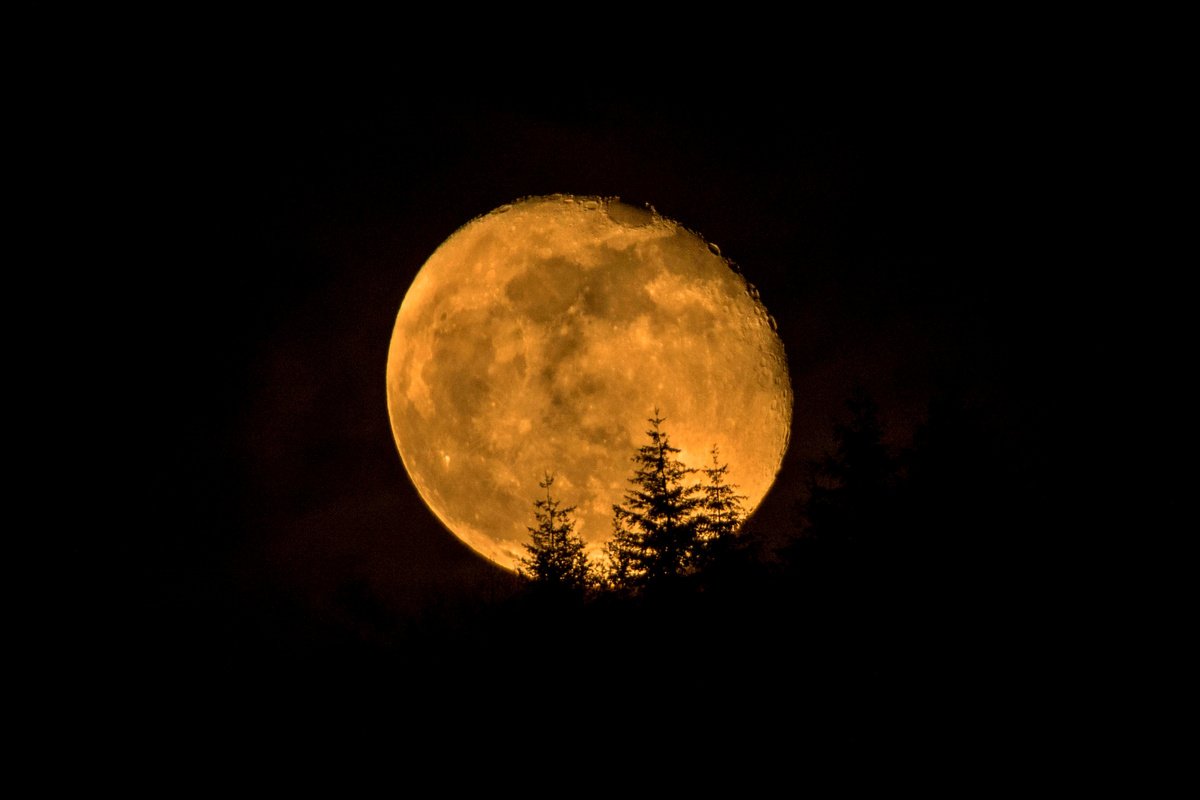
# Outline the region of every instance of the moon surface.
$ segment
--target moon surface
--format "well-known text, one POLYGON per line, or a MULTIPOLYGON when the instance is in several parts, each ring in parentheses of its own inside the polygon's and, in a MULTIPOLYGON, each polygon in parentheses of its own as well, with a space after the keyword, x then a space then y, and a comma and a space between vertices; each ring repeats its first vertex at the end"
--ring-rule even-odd
POLYGON ((462 226, 435 251, 416 276, 399 309, 387 358, 387 402, 394 438, 406 470, 425 503, 454 535, 500 566, 513 570, 524 555, 541 477, 554 474, 554 496, 575 508, 576 528, 595 563, 602 563, 603 544, 611 537, 612 504, 622 502, 634 468, 631 457, 646 440, 647 420, 658 408, 666 431, 688 467, 708 467, 715 444, 748 513, 758 506, 775 479, 789 440, 792 395, 782 343, 756 292, 713 245, 669 218, 611 199, 560 195, 525 199, 497 209, 462 226))

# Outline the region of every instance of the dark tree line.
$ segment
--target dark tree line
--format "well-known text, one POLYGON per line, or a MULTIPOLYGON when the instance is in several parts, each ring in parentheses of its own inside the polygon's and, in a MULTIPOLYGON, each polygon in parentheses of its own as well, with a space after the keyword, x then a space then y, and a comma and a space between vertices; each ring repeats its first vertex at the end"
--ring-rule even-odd
MULTIPOLYGON (((1026 512, 1038 504, 1024 496, 1029 481, 1022 463, 1014 459, 995 423, 963 397, 947 394, 936 397, 907 447, 891 445, 877 405, 867 392, 858 389, 847 399, 841 417, 833 423, 832 445, 826 455, 810 463, 806 490, 796 509, 795 529, 780 536, 769 531, 742 532, 745 510, 715 446, 708 465, 699 469, 682 462, 656 409, 642 444, 632 456, 632 471, 624 498, 613 506, 612 535, 601 557, 590 562, 567 508, 552 496, 550 480, 542 481, 547 494, 535 502, 535 522, 520 571, 533 589, 560 596, 688 600, 693 598, 710 613, 759 615, 784 627, 803 618, 880 643, 904 630, 903 648, 922 644, 929 651, 978 636, 1015 601, 1002 586, 1018 539, 1037 524, 1026 512)), ((739 623, 729 628, 730 636, 740 636, 739 623)))
POLYGON ((806 497, 799 510, 800 544, 820 542, 864 558, 876 555, 891 559, 902 552, 907 559, 928 561, 931 552, 945 555, 1006 535, 1023 527, 1018 510, 1029 507, 1029 497, 1022 497, 1024 478, 984 419, 961 398, 950 395, 936 397, 924 422, 915 429, 912 444, 904 449, 888 447, 877 404, 865 390, 857 389, 845 402, 845 418, 834 425, 834 450, 811 466, 806 497))
MULTIPOLYGON (((853 564, 862 580, 913 581, 921 571, 929 572, 1015 527, 1010 508, 997 501, 1020 481, 981 418, 960 397, 938 397, 907 449, 889 447, 876 402, 860 388, 847 399, 843 418, 833 424, 833 448, 810 466, 805 495, 797 510, 798 531, 772 564, 793 579, 804 579, 811 566, 836 575, 838 563, 853 564)), ((672 587, 698 586, 734 562, 742 540, 743 505, 714 444, 709 465, 698 469, 682 463, 657 409, 650 418, 645 441, 632 456, 633 471, 622 502, 613 505, 612 532, 602 564, 589 561, 581 538, 574 533, 573 510, 552 497, 550 475, 540 485, 547 494, 534 502, 535 527, 519 572, 536 586, 582 594, 602 590, 624 595, 644 595, 672 587)))
POLYGON ((562 701, 586 688, 616 702, 653 699, 655 720, 687 720, 686 729, 708 732, 706 720, 751 708, 827 736, 831 725, 847 726, 838 736, 872 736, 870 716, 920 725, 940 698, 957 711, 964 697, 996 697, 1003 703, 1020 691, 1023 650, 1015 646, 1010 614, 1031 589, 1005 552, 1027 552, 1037 528, 1021 498, 1029 482, 994 420, 962 398, 940 397, 906 447, 895 445, 875 404, 864 391, 851 396, 834 425, 827 455, 810 463, 811 480, 786 531, 770 530, 766 518, 746 526, 736 480, 715 450, 700 464, 686 464, 657 411, 630 456, 627 489, 612 506, 610 547, 589 551, 577 531, 572 500, 561 482, 544 476, 533 499, 521 578, 500 573, 497 581, 451 602, 432 604, 415 620, 390 619, 363 587, 344 600, 362 626, 350 640, 338 627, 325 654, 365 653, 347 664, 348 675, 360 678, 364 663, 387 677, 387 686, 437 686, 450 696, 479 681, 479 664, 485 664, 496 686, 528 686, 522 702, 551 713, 579 707, 562 701))
POLYGON ((728 466, 720 463, 718 447, 713 445, 711 466, 701 469, 689 467, 678 458, 679 448, 672 446, 657 409, 646 432, 648 439, 633 456, 634 470, 622 503, 613 505, 613 535, 606 547, 607 565, 588 563, 581 539, 573 533, 572 507, 563 508, 548 492, 553 479, 549 476, 539 484, 548 491, 546 497, 535 501, 536 527, 530 528, 532 541, 525 545, 528 554, 520 563, 520 572, 540 588, 581 593, 598 588, 634 595, 666 589, 707 574, 728 555, 744 517, 741 497, 727 479, 728 466))

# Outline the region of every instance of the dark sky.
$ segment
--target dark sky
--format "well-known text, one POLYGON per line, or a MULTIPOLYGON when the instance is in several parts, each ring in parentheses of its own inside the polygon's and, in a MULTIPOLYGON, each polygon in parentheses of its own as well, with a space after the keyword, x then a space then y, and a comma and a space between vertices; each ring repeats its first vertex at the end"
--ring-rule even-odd
MULTIPOLYGON (((129 481, 146 499, 104 578, 81 566, 90 591, 111 600, 90 610, 92 627, 138 640, 151 630, 199 651, 198 642, 284 639, 311 625, 355 631, 372 612, 408 614, 505 580, 438 525, 408 482, 389 432, 383 375, 392 323, 409 283, 428 255, 461 224, 518 197, 564 192, 648 203, 714 242, 740 266, 780 325, 796 399, 790 448, 776 486, 753 523, 761 531, 790 532, 807 462, 827 447, 832 419, 856 383, 876 394, 896 445, 906 444, 932 393, 954 391, 969 399, 1000 432, 1031 486, 1042 486, 1050 387, 1061 383, 1070 332, 1060 306, 1073 282, 1072 267, 1045 246, 1057 180, 1045 167, 1060 143, 1046 130, 1044 109, 1014 100, 998 82, 922 90, 900 85, 839 94, 789 85, 767 102, 730 90, 608 91, 570 101, 555 92, 437 94, 409 74, 345 66, 333 70, 267 68, 182 75, 144 129, 145 205, 153 228, 145 243, 151 295, 122 329, 120 344, 138 366, 129 403, 151 446, 129 481)), ((236 653, 208 648, 205 659, 237 659, 236 653)), ((86 544, 76 551, 82 565, 96 550, 86 544)))

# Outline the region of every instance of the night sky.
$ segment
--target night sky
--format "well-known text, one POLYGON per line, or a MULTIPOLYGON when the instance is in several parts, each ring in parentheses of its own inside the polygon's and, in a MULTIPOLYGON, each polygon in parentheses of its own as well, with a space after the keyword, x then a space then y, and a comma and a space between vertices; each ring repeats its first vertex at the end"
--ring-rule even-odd
POLYGON ((749 527, 771 539, 792 535, 808 464, 830 445, 832 425, 852 387, 863 385, 877 397, 892 445, 907 446, 933 395, 950 391, 976 408, 1003 444, 1014 501, 1040 511, 1052 481, 1047 432, 1062 418, 1057 388, 1067 385, 1080 332, 1063 317, 1063 299, 1073 296, 1076 267, 1048 244, 1057 178, 1045 169, 1055 146, 1040 108, 1014 100, 996 83, 926 89, 880 86, 833 101, 798 84, 767 103, 736 92, 607 90, 571 100, 552 92, 490 93, 478 88, 438 96, 406 72, 343 67, 200 71, 180 77, 142 135, 148 235, 138 253, 150 270, 146 298, 120 325, 119 342, 131 365, 124 406, 146 446, 124 475, 129 494, 117 545, 84 537, 72 551, 69 648, 102 656, 124 674, 237 673, 263 653, 304 655, 311 642, 369 642, 377 619, 415 619, 462 596, 502 592, 511 581, 444 531, 410 485, 390 434, 383 377, 396 310, 417 270, 442 241, 468 220, 520 197, 562 192, 646 203, 719 245, 755 286, 780 327, 795 395, 792 441, 778 481, 749 527))

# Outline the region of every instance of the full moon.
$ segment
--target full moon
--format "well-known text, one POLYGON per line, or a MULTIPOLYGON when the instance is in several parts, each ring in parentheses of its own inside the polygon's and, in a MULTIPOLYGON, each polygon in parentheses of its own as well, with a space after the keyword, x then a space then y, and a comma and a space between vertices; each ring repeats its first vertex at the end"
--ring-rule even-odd
POLYGON ((501 207, 460 227, 430 256, 407 291, 396 318, 387 363, 387 403, 394 438, 407 473, 426 504, 454 535, 501 567, 515 570, 533 523, 533 501, 544 494, 537 483, 549 472, 556 498, 575 507, 576 528, 595 563, 603 563, 603 546, 612 533, 612 505, 623 502, 637 448, 647 442, 648 419, 657 409, 679 458, 691 468, 709 467, 714 444, 749 514, 760 504, 775 479, 789 440, 792 395, 782 343, 757 293, 716 247, 671 219, 612 199, 560 195, 526 199, 501 207))

